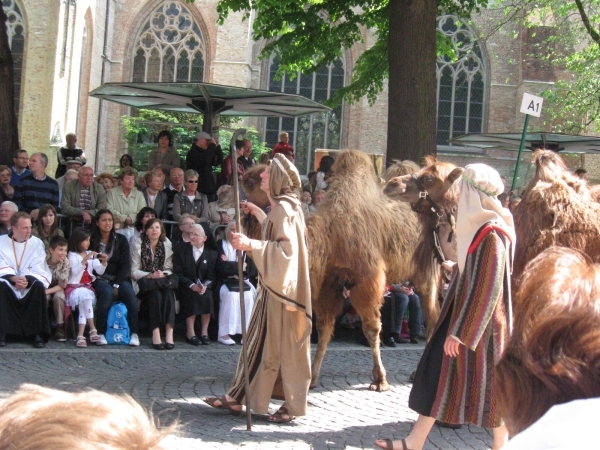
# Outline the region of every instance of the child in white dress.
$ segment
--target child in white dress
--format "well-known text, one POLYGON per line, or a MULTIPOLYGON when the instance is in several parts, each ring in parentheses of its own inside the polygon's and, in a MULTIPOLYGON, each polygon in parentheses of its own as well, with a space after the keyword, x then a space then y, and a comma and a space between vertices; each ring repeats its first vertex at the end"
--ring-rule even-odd
POLYGON ((95 280, 94 271, 99 275, 103 274, 106 268, 107 260, 106 255, 94 252, 88 250, 90 243, 90 233, 82 228, 74 229, 69 241, 69 250, 68 257, 71 269, 66 291, 67 297, 67 304, 72 307, 79 307, 77 347, 88 347, 84 335, 86 323, 90 326, 89 336, 91 342, 98 342, 100 338, 95 327, 93 319, 93 308, 96 302, 96 296, 91 284, 95 280))

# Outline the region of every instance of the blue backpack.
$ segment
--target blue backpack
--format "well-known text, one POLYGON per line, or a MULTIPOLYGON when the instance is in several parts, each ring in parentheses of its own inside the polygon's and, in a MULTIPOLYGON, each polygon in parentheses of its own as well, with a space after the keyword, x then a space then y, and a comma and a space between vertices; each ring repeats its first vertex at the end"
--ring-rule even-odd
POLYGON ((110 309, 108 314, 107 325, 106 339, 109 344, 124 345, 128 345, 130 341, 130 331, 127 319, 127 314, 128 312, 126 306, 122 303, 114 303, 110 309))

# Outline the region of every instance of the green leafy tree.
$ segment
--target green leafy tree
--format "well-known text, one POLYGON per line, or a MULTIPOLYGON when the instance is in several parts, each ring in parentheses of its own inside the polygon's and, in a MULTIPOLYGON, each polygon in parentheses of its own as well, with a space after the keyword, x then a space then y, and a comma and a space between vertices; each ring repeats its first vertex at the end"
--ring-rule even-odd
POLYGON ((244 11, 248 18, 252 9, 256 11, 253 27, 253 36, 255 40, 265 39, 267 43, 261 53, 261 58, 277 57, 280 62, 278 74, 310 73, 320 66, 330 64, 342 56, 342 51, 364 41, 364 30, 372 30, 376 39, 375 43, 364 51, 355 63, 351 83, 336 93, 329 103, 332 107, 344 100, 353 103, 364 97, 373 105, 388 82, 388 102, 387 159, 412 159, 418 161, 425 155, 436 152, 436 89, 435 68, 437 51, 449 51, 449 43, 436 35, 436 15, 442 11, 455 13, 464 18, 487 4, 487 0, 228 0, 220 0, 217 6, 221 24, 231 11, 244 11))
POLYGON ((564 73, 557 80, 553 89, 545 91, 543 95, 548 99, 547 113, 549 117, 549 122, 555 131, 577 134, 589 132, 600 133, 600 0, 574 1, 545 0, 535 2, 531 1, 524 3, 530 13, 526 16, 525 25, 531 27, 537 26, 541 22, 552 28, 553 32, 543 43, 545 51, 540 57, 564 73))

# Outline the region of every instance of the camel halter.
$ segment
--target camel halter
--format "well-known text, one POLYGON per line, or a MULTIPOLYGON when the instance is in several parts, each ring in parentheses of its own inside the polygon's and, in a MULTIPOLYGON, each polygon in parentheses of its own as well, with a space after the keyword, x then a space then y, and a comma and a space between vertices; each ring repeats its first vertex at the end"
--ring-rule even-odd
POLYGON ((435 255, 439 262, 443 263, 446 259, 442 249, 439 237, 439 232, 441 219, 445 215, 451 227, 451 231, 448 237, 448 243, 452 242, 454 231, 454 219, 450 211, 444 214, 444 212, 431 197, 414 172, 411 177, 416 186, 419 191, 419 199, 416 203, 411 205, 411 209, 418 214, 423 214, 429 210, 437 216, 437 222, 433 232, 435 255), (423 202, 426 201, 429 203, 429 208, 423 209, 423 202))

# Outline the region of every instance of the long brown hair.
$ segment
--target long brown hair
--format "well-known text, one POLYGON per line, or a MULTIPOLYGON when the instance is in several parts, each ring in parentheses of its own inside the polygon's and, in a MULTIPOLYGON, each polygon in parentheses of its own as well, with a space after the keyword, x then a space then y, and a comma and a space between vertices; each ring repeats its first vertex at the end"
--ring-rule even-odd
POLYGON ((58 234, 58 218, 56 210, 54 206, 50 204, 43 204, 39 209, 37 224, 38 233, 40 237, 47 237, 48 239, 58 234), (48 234, 44 231, 43 218, 49 212, 53 212, 55 219, 48 234))
POLYGON ((532 260, 526 267, 520 286, 515 298, 515 321, 514 332, 502 358, 495 369, 497 374, 495 378, 498 406, 511 435, 517 434, 535 422, 553 406, 574 400, 600 397, 600 266, 593 264, 588 256, 580 252, 561 247, 551 247, 532 260))

